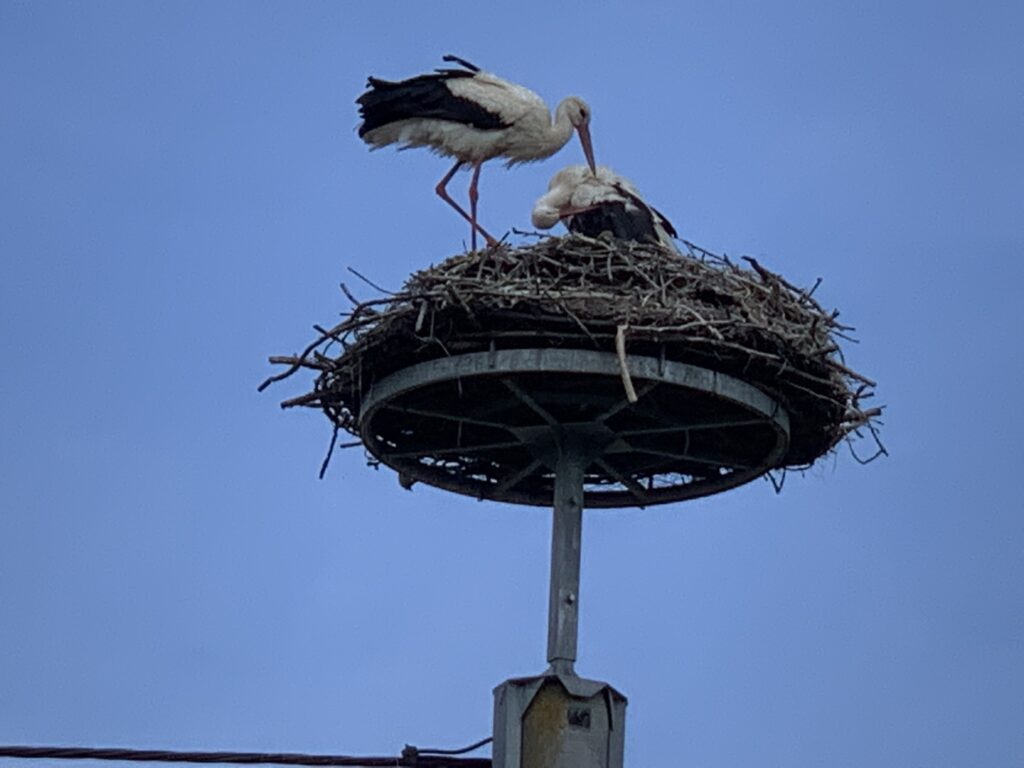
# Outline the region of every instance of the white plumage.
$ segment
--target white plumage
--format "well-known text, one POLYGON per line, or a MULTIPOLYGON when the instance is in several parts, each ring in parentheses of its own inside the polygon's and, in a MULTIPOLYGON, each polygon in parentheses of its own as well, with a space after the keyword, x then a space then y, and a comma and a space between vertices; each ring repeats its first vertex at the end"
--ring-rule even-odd
POLYGON ((604 166, 598 166, 594 172, 584 165, 574 165, 562 169, 552 177, 548 187, 548 192, 536 201, 531 216, 533 225, 540 229, 549 229, 560 220, 570 231, 595 237, 607 232, 616 237, 644 242, 655 242, 678 253, 678 248, 672 238, 677 237, 674 227, 659 211, 646 203, 633 183, 604 166))
POLYGON ((554 154, 568 142, 574 131, 578 132, 588 164, 595 167, 589 130, 590 112, 585 102, 577 97, 568 97, 558 104, 553 121, 548 107, 538 95, 526 88, 488 73, 457 57, 445 56, 443 60, 461 65, 462 69, 440 69, 435 72, 395 82, 369 77, 367 90, 357 101, 363 121, 359 129, 359 136, 374 148, 397 144, 401 148, 426 147, 438 154, 456 158, 456 164, 436 186, 435 192, 471 223, 473 249, 479 231, 491 246, 498 242, 477 223, 478 181, 482 163, 499 156, 507 159, 507 166, 544 159, 554 154), (473 166, 473 174, 469 189, 470 214, 447 195, 446 185, 464 163, 473 166))

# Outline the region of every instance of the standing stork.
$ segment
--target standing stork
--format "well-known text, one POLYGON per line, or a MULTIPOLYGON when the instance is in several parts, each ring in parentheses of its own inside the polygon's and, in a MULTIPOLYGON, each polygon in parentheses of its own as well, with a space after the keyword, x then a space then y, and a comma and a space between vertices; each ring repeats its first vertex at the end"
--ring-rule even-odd
POLYGON ((478 180, 483 162, 498 157, 506 158, 508 166, 544 159, 554 154, 568 142, 574 130, 578 133, 589 166, 596 169, 589 129, 590 109, 582 99, 572 96, 563 99, 556 108, 554 122, 546 103, 531 90, 488 73, 458 57, 447 55, 442 60, 460 65, 459 69, 438 69, 434 72, 395 82, 368 77, 368 90, 357 99, 362 120, 357 134, 375 149, 397 143, 401 148, 428 147, 437 154, 456 158, 456 163, 436 186, 435 192, 470 223, 473 251, 478 231, 492 247, 498 242, 477 223, 478 180), (468 163, 473 170, 469 191, 470 214, 447 194, 446 186, 458 170, 468 163))
POLYGON ((675 252, 680 252, 672 239, 678 236, 673 226, 664 215, 644 201, 635 186, 627 179, 616 174, 605 166, 598 166, 594 172, 582 165, 573 165, 560 170, 550 181, 547 193, 536 201, 531 217, 533 225, 540 229, 549 229, 561 220, 570 232, 596 237, 607 231, 615 238, 659 244, 675 252))

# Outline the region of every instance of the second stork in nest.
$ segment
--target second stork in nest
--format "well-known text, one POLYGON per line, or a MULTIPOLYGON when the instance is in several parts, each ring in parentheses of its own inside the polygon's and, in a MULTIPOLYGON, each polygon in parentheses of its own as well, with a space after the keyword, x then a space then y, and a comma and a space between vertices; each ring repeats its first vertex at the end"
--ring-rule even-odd
POLYGON ((605 232, 618 239, 659 244, 675 252, 679 252, 673 238, 678 236, 673 226, 664 215, 644 201, 633 183, 604 166, 600 166, 593 172, 584 165, 574 165, 562 169, 552 177, 547 193, 536 201, 532 214, 532 224, 539 229, 549 229, 560 220, 570 232, 596 238, 605 232))

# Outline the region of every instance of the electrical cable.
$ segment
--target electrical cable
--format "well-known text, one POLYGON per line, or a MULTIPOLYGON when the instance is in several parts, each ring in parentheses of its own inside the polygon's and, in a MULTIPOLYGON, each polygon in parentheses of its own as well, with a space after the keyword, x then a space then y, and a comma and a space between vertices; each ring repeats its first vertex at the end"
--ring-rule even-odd
MULTIPOLYGON (((392 757, 365 757, 338 755, 319 755, 292 753, 210 752, 192 752, 161 750, 143 750, 115 748, 49 747, 16 746, 0 746, 0 757, 39 759, 78 759, 196 763, 267 764, 311 766, 347 766, 363 768, 378 768, 410 766, 417 768, 492 768, 491 758, 479 757, 463 758, 446 756, 447 752, 439 750, 430 750, 433 754, 424 754, 414 748, 406 748, 410 753, 392 757)), ((460 754, 483 745, 488 739, 465 749, 454 751, 451 754, 460 754)))
MULTIPOLYGON (((436 749, 416 748, 407 745, 406 750, 415 750, 416 754, 423 755, 447 755, 451 756, 464 754, 475 750, 493 741, 493 737, 487 737, 475 743, 459 749, 436 749)), ((405 754, 405 750, 403 750, 403 755, 405 754)))

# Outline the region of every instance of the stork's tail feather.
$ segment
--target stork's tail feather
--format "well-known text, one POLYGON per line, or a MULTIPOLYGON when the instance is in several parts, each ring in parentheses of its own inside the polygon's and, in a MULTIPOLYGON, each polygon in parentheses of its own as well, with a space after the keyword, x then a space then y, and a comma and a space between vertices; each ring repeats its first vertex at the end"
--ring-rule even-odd
POLYGON ((457 56, 450 54, 442 56, 442 61, 456 63, 464 67, 470 71, 476 73, 482 71, 479 67, 457 56))
MULTIPOLYGON (((358 131, 360 137, 375 129, 400 120, 421 116, 430 111, 431 107, 450 95, 444 83, 445 76, 438 74, 429 74, 415 77, 402 81, 389 81, 370 76, 367 81, 368 90, 357 99, 360 116, 363 120, 358 131)), ((472 76, 467 71, 466 76, 472 76)))
POLYGON ((678 234, 671 222, 657 209, 651 206, 651 210, 656 217, 658 222, 668 235, 674 238, 679 238, 678 234))
POLYGON ((474 77, 474 71, 452 69, 432 74, 426 74, 395 82, 369 77, 367 83, 368 90, 356 100, 363 123, 359 126, 358 133, 361 138, 376 129, 398 121, 419 118, 438 119, 461 123, 483 129, 493 129, 507 127, 500 117, 475 101, 457 96, 446 86, 449 80, 474 77))

